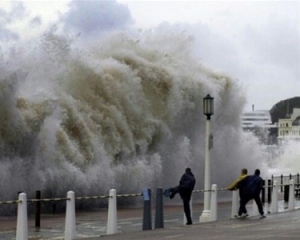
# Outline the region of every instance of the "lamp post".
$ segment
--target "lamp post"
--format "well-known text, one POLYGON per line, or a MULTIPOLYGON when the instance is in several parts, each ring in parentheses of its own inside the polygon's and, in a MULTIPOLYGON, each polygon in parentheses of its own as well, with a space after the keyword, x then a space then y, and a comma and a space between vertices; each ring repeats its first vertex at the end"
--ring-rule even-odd
POLYGON ((208 94, 207 96, 203 98, 203 112, 205 116, 206 114, 206 125, 205 146, 205 159, 204 186, 204 190, 206 190, 204 193, 204 205, 202 214, 200 217, 200 222, 206 222, 211 221, 210 214, 210 200, 211 192, 207 190, 211 190, 210 175, 210 150, 212 147, 212 136, 210 133, 211 121, 211 115, 213 115, 214 111, 214 98, 212 97, 208 94))

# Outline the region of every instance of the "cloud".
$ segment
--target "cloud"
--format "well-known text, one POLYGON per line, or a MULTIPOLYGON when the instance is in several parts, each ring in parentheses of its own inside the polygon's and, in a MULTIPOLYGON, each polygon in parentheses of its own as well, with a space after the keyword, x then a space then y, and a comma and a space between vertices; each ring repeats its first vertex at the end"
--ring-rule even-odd
POLYGON ((118 3, 114 0, 83 1, 77 0, 73 0, 69 5, 70 9, 62 18, 64 25, 65 30, 70 30, 87 35, 99 33, 111 30, 115 30, 124 28, 133 23, 133 20, 130 13, 128 7, 123 4, 118 3))
POLYGON ((267 23, 263 24, 258 28, 254 28, 253 26, 249 26, 245 28, 243 36, 242 41, 247 48, 249 53, 254 60, 261 63, 266 64, 274 65, 281 68, 286 68, 290 70, 300 82, 300 73, 299 69, 300 63, 300 38, 299 23, 296 23, 296 21, 289 21, 289 19, 276 16, 272 16, 267 23))
POLYGON ((17 20, 23 19, 26 15, 26 11, 24 6, 22 2, 12 2, 10 11, 0 8, 0 24, 9 24, 17 20))
POLYGON ((34 27, 38 27, 41 26, 42 22, 41 17, 39 16, 35 16, 37 17, 32 18, 29 23, 30 25, 30 26, 34 27))
POLYGON ((12 30, 10 30, 10 25, 14 24, 16 22, 23 19, 27 16, 25 7, 24 6, 22 2, 12 2, 11 7, 8 11, 2 8, 0 8, 0 41, 18 40, 20 38, 18 33, 12 30))
POLYGON ((19 39, 19 35, 16 33, 11 31, 4 27, 0 26, 0 41, 5 41, 3 42, 11 40, 17 40, 19 39))

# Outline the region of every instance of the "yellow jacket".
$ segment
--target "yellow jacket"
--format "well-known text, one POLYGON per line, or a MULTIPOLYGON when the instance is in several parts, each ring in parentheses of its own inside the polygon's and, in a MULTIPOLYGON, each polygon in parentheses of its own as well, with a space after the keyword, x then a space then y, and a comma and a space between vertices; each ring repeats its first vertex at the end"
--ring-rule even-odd
POLYGON ((242 175, 237 179, 228 187, 227 186, 227 190, 234 190, 240 181, 241 182, 246 176, 247 178, 247 174, 243 174, 245 175, 242 175))

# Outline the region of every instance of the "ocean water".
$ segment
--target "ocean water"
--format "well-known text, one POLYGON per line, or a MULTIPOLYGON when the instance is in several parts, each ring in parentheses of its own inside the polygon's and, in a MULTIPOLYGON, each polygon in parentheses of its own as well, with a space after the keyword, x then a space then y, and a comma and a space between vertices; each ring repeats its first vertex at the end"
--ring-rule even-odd
POLYGON ((204 169, 205 123, 206 119, 202 107, 203 97, 209 94, 215 98, 215 112, 212 118, 211 130, 214 136, 214 145, 211 151, 211 182, 217 184, 221 188, 230 184, 240 173, 240 168, 247 167, 251 173, 257 168, 262 168, 262 175, 268 174, 268 154, 253 134, 242 132, 240 118, 245 102, 245 91, 239 80, 220 72, 215 71, 206 66, 194 53, 193 38, 184 34, 163 34, 149 31, 132 34, 116 32, 83 45, 75 40, 49 33, 37 38, 3 50, 0 57, 0 192, 1 200, 15 199, 17 192, 22 191, 33 197, 36 190, 42 190, 42 196, 53 197, 65 196, 67 191, 72 190, 79 196, 108 194, 109 189, 115 188, 118 194, 127 193, 139 193, 143 187, 169 187, 177 184, 186 167, 191 167, 197 180, 196 189, 203 189, 204 169))

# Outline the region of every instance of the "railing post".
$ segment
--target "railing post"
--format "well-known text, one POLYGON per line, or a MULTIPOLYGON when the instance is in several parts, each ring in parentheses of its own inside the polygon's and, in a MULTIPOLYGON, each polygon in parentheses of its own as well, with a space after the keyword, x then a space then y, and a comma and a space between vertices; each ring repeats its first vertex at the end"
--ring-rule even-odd
MULTIPOLYGON (((41 203, 42 202, 39 201, 35 202, 35 227, 40 227, 40 221, 41 207, 41 203)), ((41 191, 37 190, 36 193, 36 199, 39 200, 41 199, 41 191)))
POLYGON ((272 185, 272 180, 270 179, 268 179, 268 203, 271 203, 271 199, 272 185))
POLYGON ((238 192, 237 190, 233 190, 232 193, 232 205, 231 218, 232 218, 236 217, 234 216, 238 214, 238 208, 239 206, 238 201, 239 197, 238 196, 238 192))
POLYGON ((265 203, 265 199, 266 187, 265 189, 266 184, 266 180, 263 180, 263 184, 262 193, 261 198, 262 196, 262 203, 265 203))
POLYGON ((151 209, 151 190, 147 188, 143 188, 142 190, 144 202, 143 222, 143 229, 141 230, 152 230, 152 226, 151 209))
POLYGON ((294 185, 294 179, 291 179, 290 181, 289 194, 288 209, 290 210, 294 210, 295 208, 295 200, 294 185))
POLYGON ((272 200, 271 204, 270 209, 272 213, 277 213, 278 211, 278 191, 277 182, 278 181, 274 180, 273 187, 272 196, 272 200))
POLYGON ((109 194, 108 214, 107 227, 107 235, 112 234, 118 233, 117 232, 117 205, 116 190, 114 189, 110 189, 109 194))
POLYGON ((163 202, 163 189, 161 188, 157 188, 156 195, 156 207, 155 224, 155 229, 160 228, 164 228, 164 219, 163 202))
POLYGON ((289 200, 289 193, 290 189, 289 191, 290 187, 290 186, 291 185, 287 184, 285 185, 284 186, 284 202, 288 202, 289 200))
POLYGON ((67 198, 71 200, 66 200, 67 205, 66 210, 65 229, 65 240, 71 240, 76 239, 76 224, 75 205, 75 194, 73 191, 69 191, 67 194, 67 198))
POLYGON ((25 193, 20 193, 19 196, 18 201, 19 199, 18 206, 17 221, 16 240, 28 240, 28 224, 27 205, 27 197, 25 193))
POLYGON ((211 221, 217 221, 217 211, 218 213, 217 208, 217 185, 215 184, 213 184, 211 190, 212 188, 211 197, 211 203, 210 210, 211 208, 210 215, 211 221))

